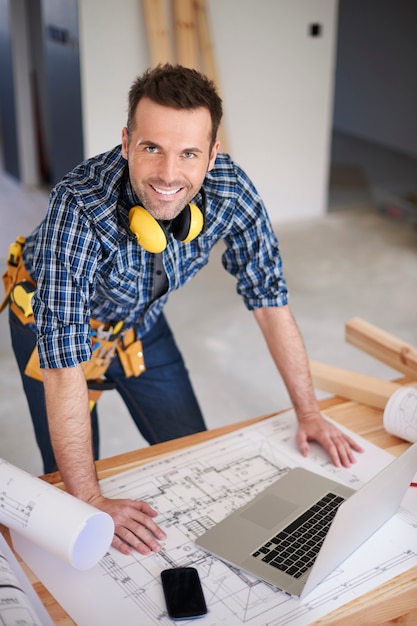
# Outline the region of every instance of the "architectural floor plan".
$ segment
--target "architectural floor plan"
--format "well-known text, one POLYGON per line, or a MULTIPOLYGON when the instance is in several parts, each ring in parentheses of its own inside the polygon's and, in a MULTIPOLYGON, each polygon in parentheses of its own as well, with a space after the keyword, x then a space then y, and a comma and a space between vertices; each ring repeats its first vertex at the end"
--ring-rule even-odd
POLYGON ((195 546, 193 540, 212 525, 243 504, 292 467, 300 465, 357 488, 386 465, 393 458, 387 453, 357 436, 366 451, 351 469, 338 469, 329 462, 323 450, 313 445, 311 456, 307 460, 300 456, 295 443, 296 418, 293 412, 289 411, 221 438, 190 448, 147 465, 102 481, 102 492, 111 497, 129 497, 147 501, 160 513, 156 522, 166 530, 168 538, 161 553, 143 557, 136 553, 128 558, 111 548, 97 566, 86 572, 75 571, 66 564, 25 541, 15 546, 25 560, 79 626, 123 624, 127 626, 141 624, 160 626, 173 624, 167 616, 160 581, 160 570, 177 566, 195 566, 199 571, 209 612, 200 622, 208 626, 231 625, 300 626, 311 623, 340 606, 417 564, 417 506, 412 510, 403 509, 302 601, 287 595, 208 554, 195 546))
POLYGON ((22 569, 2 534, 0 532, 0 624, 3 626, 53 626, 53 622, 22 569))

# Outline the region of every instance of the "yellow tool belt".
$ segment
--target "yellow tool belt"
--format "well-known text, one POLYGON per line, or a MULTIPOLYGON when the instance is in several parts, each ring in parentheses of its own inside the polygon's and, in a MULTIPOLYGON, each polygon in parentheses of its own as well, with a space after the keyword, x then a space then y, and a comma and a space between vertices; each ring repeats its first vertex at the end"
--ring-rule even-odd
MULTIPOLYGON (((92 356, 89 361, 81 363, 87 383, 95 383, 98 389, 113 358, 117 353, 126 377, 138 376, 146 370, 141 340, 137 337, 134 329, 124 330, 122 321, 113 326, 91 318, 90 323, 91 328, 92 356)), ((20 237, 10 246, 7 264, 7 269, 3 277, 5 296, 0 306, 0 313, 9 304, 11 309, 23 324, 34 322, 34 318, 31 301, 36 288, 36 283, 25 269, 22 258, 22 252, 25 241, 24 237, 20 237)), ((42 377, 37 346, 33 352, 26 366, 25 374, 31 377, 42 381, 42 377)))
POLYGON ((2 278, 5 292, 5 296, 0 306, 1 313, 9 303, 12 310, 25 325, 33 320, 33 315, 31 301, 33 295, 36 289, 36 283, 27 272, 22 261, 22 252, 25 241, 25 237, 20 237, 10 246, 7 261, 7 269, 2 278))
MULTIPOLYGON (((91 338, 93 351, 91 359, 81 364, 87 383, 92 382, 98 384, 103 381, 106 372, 114 356, 118 355, 126 377, 138 376, 146 370, 145 366, 141 339, 136 339, 134 329, 128 329, 109 341, 93 334, 91 338)), ((25 374, 31 377, 43 381, 42 377, 37 346, 35 348, 25 368, 25 374)), ((106 333, 111 327, 91 318, 90 323, 92 331, 102 328, 106 333)))

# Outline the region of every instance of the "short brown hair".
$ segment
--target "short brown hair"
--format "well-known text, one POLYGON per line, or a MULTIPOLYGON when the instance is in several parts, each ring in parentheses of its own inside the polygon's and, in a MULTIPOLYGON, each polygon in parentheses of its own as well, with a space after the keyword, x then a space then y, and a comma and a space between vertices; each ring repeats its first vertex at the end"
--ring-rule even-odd
POLYGON ((128 104, 128 112, 127 129, 129 134, 132 129, 136 108, 141 98, 146 97, 160 105, 177 109, 192 109, 205 106, 209 110, 212 122, 212 137, 211 142, 214 146, 222 116, 222 101, 218 94, 214 83, 203 74, 195 70, 179 65, 164 64, 148 70, 134 81, 129 91, 128 104))

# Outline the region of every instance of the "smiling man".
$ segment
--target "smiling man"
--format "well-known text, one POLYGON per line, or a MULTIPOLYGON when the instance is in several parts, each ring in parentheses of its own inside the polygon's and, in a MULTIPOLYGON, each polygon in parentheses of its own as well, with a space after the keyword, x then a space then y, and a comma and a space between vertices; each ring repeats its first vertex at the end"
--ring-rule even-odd
POLYGON ((152 444, 206 429, 184 362, 162 311, 171 291, 187 283, 208 261, 211 248, 222 238, 226 246, 222 259, 225 269, 236 277, 238 293, 259 324, 273 358, 289 392, 299 423, 297 442, 301 453, 308 456, 310 439, 323 444, 334 464, 348 467, 354 460, 353 451, 361 448, 321 416, 312 386, 303 343, 289 308, 278 243, 262 201, 248 176, 228 155, 220 153, 217 133, 222 115, 222 104, 213 84, 197 71, 167 64, 146 72, 134 82, 130 90, 127 126, 122 131, 122 145, 80 164, 53 189, 45 219, 25 241, 22 257, 26 280, 35 284, 32 316, 10 305, 10 324, 13 344, 46 473, 59 467, 68 492, 111 514, 115 523, 114 546, 124 553, 158 551, 165 535, 155 522, 156 512, 145 502, 103 498, 97 481, 94 462, 98 455, 97 407, 89 399, 89 387, 103 382, 116 387, 143 436, 152 444), (32 357, 34 352, 39 359, 41 375, 33 377, 32 357))
POLYGON ((220 143, 212 139, 212 123, 209 109, 202 107, 191 109, 175 109, 157 104, 148 97, 143 97, 138 103, 132 120, 122 134, 122 155, 128 162, 130 181, 137 196, 146 209, 156 220, 171 220, 178 216, 184 208, 198 193, 208 172, 213 168, 220 143))

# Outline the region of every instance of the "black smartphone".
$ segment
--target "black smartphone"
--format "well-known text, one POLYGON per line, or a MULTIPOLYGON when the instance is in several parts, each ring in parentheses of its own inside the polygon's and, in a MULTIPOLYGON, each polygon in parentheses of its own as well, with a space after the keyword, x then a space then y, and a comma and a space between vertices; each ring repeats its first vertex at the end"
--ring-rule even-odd
POLYGON ((201 617, 207 613, 207 608, 199 576, 197 570, 192 567, 179 567, 161 571, 161 578, 168 614, 173 619, 185 619, 201 617))

